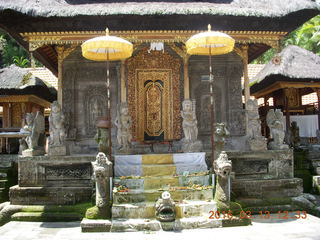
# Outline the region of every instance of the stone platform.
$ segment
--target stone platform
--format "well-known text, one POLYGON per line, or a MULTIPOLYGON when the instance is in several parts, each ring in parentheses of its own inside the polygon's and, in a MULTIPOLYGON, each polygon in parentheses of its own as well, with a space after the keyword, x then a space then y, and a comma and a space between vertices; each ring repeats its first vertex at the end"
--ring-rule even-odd
POLYGON ((23 157, 19 157, 18 164, 19 177, 18 181, 18 185, 10 188, 10 201, 12 204, 27 205, 68 205, 91 200, 92 190, 92 183, 91 179, 92 173, 91 161, 95 161, 95 156, 81 155, 75 155, 71 156, 45 156, 23 157))

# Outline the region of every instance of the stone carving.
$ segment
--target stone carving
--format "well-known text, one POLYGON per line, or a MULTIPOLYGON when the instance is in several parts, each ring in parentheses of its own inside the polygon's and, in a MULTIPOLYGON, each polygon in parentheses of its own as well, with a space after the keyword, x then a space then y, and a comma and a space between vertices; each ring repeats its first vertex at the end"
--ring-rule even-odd
POLYGON ((109 152, 109 130, 110 126, 109 121, 107 117, 99 117, 97 120, 97 132, 95 136, 95 140, 98 144, 98 148, 99 152, 103 152, 107 155, 111 154, 109 152))
POLYGON ((170 222, 175 221, 176 215, 175 208, 175 204, 169 192, 166 191, 161 194, 161 198, 158 199, 155 205, 156 213, 156 219, 160 221, 161 222, 170 222))
POLYGON ((230 132, 227 130, 226 125, 225 123, 219 123, 215 124, 214 140, 215 144, 215 156, 219 156, 220 154, 224 149, 225 144, 226 142, 226 138, 230 136, 230 132))
POLYGON ((49 134, 50 132, 48 151, 48 155, 66 155, 65 137, 66 137, 65 121, 65 117, 61 109, 61 108, 60 104, 56 101, 54 101, 51 106, 51 112, 49 118, 49 134))
POLYGON ((115 119, 115 124, 117 128, 117 139, 119 146, 119 150, 122 152, 129 153, 130 151, 131 146, 132 136, 131 130, 132 124, 131 116, 129 114, 128 107, 127 103, 121 103, 119 107, 119 109, 116 120, 115 119))
POLYGON ((28 136, 20 140, 20 149, 22 153, 22 156, 31 156, 42 155, 46 152, 44 151, 45 139, 45 121, 44 117, 40 111, 39 111, 35 113, 27 113, 25 118, 26 122, 26 124, 20 131, 24 133, 28 133, 28 136))
POLYGON ((89 114, 86 114, 86 134, 89 136, 94 136, 96 130, 96 126, 98 118, 98 117, 105 116, 107 112, 107 107, 106 103, 107 103, 106 95, 104 91, 106 89, 102 88, 101 89, 95 88, 89 88, 85 96, 85 102, 86 112, 89 114))
POLYGON ((112 175, 112 164, 107 158, 105 154, 101 152, 99 152, 96 157, 96 161, 92 162, 93 172, 93 179, 95 180, 96 184, 96 205, 98 209, 99 212, 99 216, 101 216, 104 218, 110 218, 111 216, 111 205, 110 200, 111 202, 110 194, 112 190, 110 186, 110 178, 112 175))
POLYGON ((270 128, 270 136, 273 140, 268 144, 268 148, 273 150, 277 150, 288 149, 288 145, 284 144, 285 133, 283 123, 283 114, 280 109, 276 109, 274 112, 274 109, 270 109, 268 113, 266 118, 268 127, 270 128))
POLYGON ((289 143, 290 147, 292 147, 296 149, 297 148, 300 146, 300 139, 299 132, 299 128, 296 121, 292 121, 294 122, 291 122, 291 125, 289 129, 289 143))
POLYGON ((215 201, 218 201, 226 207, 228 207, 230 200, 230 185, 229 187, 230 181, 229 181, 232 168, 232 164, 231 160, 228 159, 228 154, 227 156, 226 152, 222 151, 219 156, 214 162, 214 170, 217 176, 217 181, 215 195, 215 201))
POLYGON ((197 140, 198 136, 198 131, 196 115, 195 108, 195 100, 192 101, 188 99, 185 99, 182 104, 183 110, 181 111, 181 115, 183 120, 182 125, 184 134, 184 138, 182 140, 182 151, 185 152, 196 152, 201 151, 202 147, 202 145, 201 141, 197 140))
POLYGON ((255 99, 249 99, 247 102, 247 137, 248 137, 247 141, 249 148, 249 150, 254 151, 262 151, 267 150, 267 140, 262 136, 261 131, 261 123, 258 110, 258 101, 255 99))

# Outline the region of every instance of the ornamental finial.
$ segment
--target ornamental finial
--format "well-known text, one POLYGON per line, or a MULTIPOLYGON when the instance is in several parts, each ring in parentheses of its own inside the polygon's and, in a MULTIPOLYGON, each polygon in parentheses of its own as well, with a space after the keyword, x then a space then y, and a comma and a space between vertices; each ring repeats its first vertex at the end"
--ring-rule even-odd
POLYGON ((106 31, 106 36, 109 36, 109 29, 107 27, 105 31, 106 31))
POLYGON ((211 29, 211 24, 208 24, 208 30, 210 33, 211 29))

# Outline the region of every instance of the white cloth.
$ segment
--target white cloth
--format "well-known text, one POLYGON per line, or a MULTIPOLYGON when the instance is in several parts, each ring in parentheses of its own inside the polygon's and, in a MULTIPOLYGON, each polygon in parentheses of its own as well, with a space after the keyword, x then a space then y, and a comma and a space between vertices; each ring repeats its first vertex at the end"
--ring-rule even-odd
MULTIPOLYGON (((173 158, 173 163, 176 167, 176 173, 181 176, 184 172, 193 173, 207 171, 207 166, 205 160, 205 152, 199 152, 197 153, 182 153, 172 154, 173 158)), ((142 155, 115 155, 115 177, 126 176, 142 176, 142 155)), ((154 156, 157 157, 156 153, 154 156)))
MULTIPOLYGON (((300 137, 316 137, 316 132, 318 128, 318 116, 316 115, 291 115, 290 118, 290 123, 294 121, 298 123, 297 124, 299 128, 300 131, 299 132, 300 137)), ((286 128, 286 121, 284 116, 284 128, 286 128)))

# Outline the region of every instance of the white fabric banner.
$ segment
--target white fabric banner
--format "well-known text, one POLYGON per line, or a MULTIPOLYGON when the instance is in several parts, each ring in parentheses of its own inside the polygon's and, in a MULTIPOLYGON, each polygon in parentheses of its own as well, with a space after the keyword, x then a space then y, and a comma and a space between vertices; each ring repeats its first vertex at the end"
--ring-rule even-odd
MULTIPOLYGON (((316 137, 316 132, 318 128, 318 116, 316 115, 291 115, 290 118, 290 123, 294 121, 296 121, 300 131, 299 132, 300 137, 316 137)), ((286 124, 285 115, 284 118, 284 128, 286 128, 286 124)))

